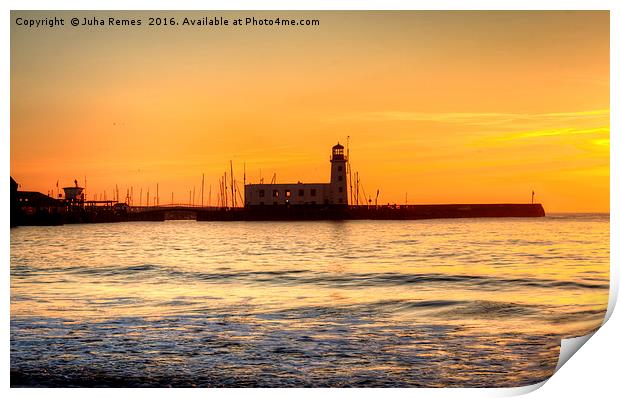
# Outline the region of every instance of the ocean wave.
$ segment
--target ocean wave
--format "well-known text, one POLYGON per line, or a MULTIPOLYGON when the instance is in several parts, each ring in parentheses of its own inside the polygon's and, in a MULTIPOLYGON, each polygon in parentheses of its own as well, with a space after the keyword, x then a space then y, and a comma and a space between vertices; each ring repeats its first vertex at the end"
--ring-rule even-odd
MULTIPOLYGON (((610 287, 607 280, 589 277, 580 281, 560 280, 530 277, 514 278, 504 278, 492 276, 459 274, 379 272, 371 273, 344 273, 340 274, 299 269, 259 270, 228 270, 220 267, 209 272, 196 271, 153 264, 142 264, 119 267, 111 266, 103 267, 99 266, 95 267, 82 266, 62 267, 45 271, 49 273, 74 274, 109 277, 123 279, 130 279, 140 276, 143 282, 149 278, 158 283, 160 277, 216 283, 227 283, 238 282, 255 284, 294 285, 308 285, 344 288, 394 286, 429 284, 468 285, 488 289, 500 289, 525 287, 567 289, 597 289, 606 290, 610 287)), ((41 270, 24 271, 22 267, 18 272, 20 277, 24 272, 45 272, 41 270)))

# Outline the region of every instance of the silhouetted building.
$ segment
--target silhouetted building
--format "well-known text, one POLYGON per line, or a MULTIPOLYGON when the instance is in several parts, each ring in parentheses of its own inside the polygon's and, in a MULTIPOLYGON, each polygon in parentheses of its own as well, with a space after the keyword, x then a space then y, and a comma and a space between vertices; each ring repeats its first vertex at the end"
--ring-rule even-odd
POLYGON ((39 192, 29 191, 18 191, 18 185, 11 176, 11 226, 19 225, 42 224, 54 223, 59 216, 65 212, 65 206, 63 201, 52 198, 39 192))
POLYGON ((344 146, 338 144, 332 147, 331 161, 331 179, 329 183, 304 183, 266 184, 249 184, 245 185, 245 206, 258 206, 297 205, 347 205, 347 158, 344 152, 344 146))
POLYGON ((18 216, 17 195, 18 185, 16 181, 10 176, 10 226, 12 227, 18 225, 18 219, 17 221, 18 216))
POLYGON ((83 187, 79 187, 78 184, 77 180, 74 180, 75 184, 75 186, 71 187, 63 187, 63 189, 65 193, 65 198, 67 201, 74 202, 80 202, 84 201, 84 195, 83 193, 84 189, 83 187))

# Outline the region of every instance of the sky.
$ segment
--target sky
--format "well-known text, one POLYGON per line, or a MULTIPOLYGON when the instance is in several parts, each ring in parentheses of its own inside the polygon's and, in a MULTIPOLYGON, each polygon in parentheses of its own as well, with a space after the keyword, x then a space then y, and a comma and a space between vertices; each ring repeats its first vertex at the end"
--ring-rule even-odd
POLYGON ((275 173, 276 182, 328 182, 330 146, 349 141, 350 163, 368 197, 380 189, 379 203, 529 203, 532 190, 548 212, 609 212, 609 13, 605 11, 317 12, 164 12, 175 19, 221 16, 230 20, 247 17, 320 19, 320 26, 290 27, 239 27, 148 27, 148 16, 163 16, 153 12, 11 12, 11 174, 23 189, 47 193, 72 184, 74 179, 86 186, 88 199, 111 197, 117 185, 122 194, 133 188, 135 205, 142 190, 145 205, 147 189, 152 197, 158 183, 161 203, 190 201, 190 190, 199 198, 202 173, 205 177, 204 204, 211 188, 214 205, 219 178, 233 166, 238 185, 242 185, 244 164, 247 182, 270 181, 275 173), (143 18, 142 27, 70 26, 70 17, 143 18), (64 28, 16 26, 15 19, 55 17, 67 19, 64 28))

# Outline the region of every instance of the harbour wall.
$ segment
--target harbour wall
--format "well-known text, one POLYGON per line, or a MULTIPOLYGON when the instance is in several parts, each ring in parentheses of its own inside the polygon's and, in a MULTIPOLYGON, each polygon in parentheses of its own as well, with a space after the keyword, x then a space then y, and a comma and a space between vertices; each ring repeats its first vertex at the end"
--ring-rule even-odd
POLYGON ((545 217, 545 212, 542 204, 440 204, 438 205, 421 205, 343 206, 310 205, 290 206, 250 206, 243 208, 228 208, 154 207, 142 209, 129 208, 125 211, 116 211, 101 209, 71 208, 56 212, 41 211, 31 214, 19 211, 11 213, 11 226, 98 223, 148 221, 161 221, 179 219, 194 219, 198 221, 293 221, 316 220, 412 220, 451 218, 525 217, 545 217))
POLYGON ((241 209, 230 209, 226 211, 201 211, 197 213, 197 221, 287 221, 310 220, 359 220, 363 219, 380 220, 412 220, 450 218, 477 218, 500 217, 545 217, 545 212, 542 204, 440 204, 436 205, 379 206, 253 206, 241 209))

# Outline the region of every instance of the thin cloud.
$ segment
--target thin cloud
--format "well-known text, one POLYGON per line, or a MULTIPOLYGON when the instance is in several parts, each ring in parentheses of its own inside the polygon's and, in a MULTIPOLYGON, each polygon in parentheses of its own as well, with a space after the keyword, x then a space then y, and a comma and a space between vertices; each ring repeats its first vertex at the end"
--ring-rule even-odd
POLYGON ((331 120, 350 121, 352 120, 374 122, 401 121, 422 122, 434 122, 469 125, 498 125, 522 122, 540 122, 544 121, 553 122, 565 122, 578 120, 603 119, 609 119, 609 109, 599 109, 586 111, 570 112, 534 113, 513 113, 479 112, 424 113, 416 112, 386 111, 347 115, 331 120))
POLYGON ((496 138, 496 140, 503 141, 524 139, 544 137, 553 136, 570 135, 593 134, 609 134, 609 127, 597 127, 595 128, 579 129, 573 128, 553 129, 522 132, 518 133, 513 133, 502 136, 496 138))

